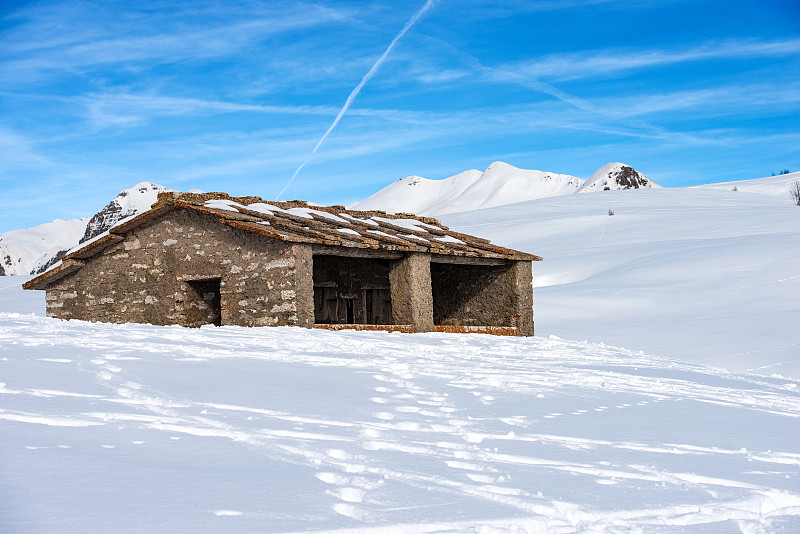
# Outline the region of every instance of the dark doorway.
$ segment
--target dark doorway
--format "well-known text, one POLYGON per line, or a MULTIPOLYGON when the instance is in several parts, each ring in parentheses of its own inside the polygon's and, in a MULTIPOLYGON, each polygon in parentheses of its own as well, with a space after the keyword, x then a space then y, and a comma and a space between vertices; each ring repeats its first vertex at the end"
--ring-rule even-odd
POLYGON ((212 278, 214 279, 194 280, 190 280, 185 282, 189 289, 184 307, 184 311, 186 315, 187 326, 199 327, 204 324, 212 324, 217 326, 221 326, 221 278, 212 278))

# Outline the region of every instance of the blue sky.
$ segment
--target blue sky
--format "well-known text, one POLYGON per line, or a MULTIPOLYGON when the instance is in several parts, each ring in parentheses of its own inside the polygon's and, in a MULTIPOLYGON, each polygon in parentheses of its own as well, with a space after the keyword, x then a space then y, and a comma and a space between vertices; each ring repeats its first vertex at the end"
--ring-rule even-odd
MULTIPOLYGON (((666 187, 767 176, 784 168, 800 171, 800 3, 793 1, 491 1, 439 0, 432 3, 387 54, 336 125, 281 198, 340 204, 362 199, 395 180, 411 174, 437 179, 502 160, 516 166, 588 177, 605 162, 625 161, 666 187)), ((91 215, 121 190, 145 180, 183 190, 194 188, 275 199, 330 127, 349 96, 424 2, 209 2, 205 1, 99 2, 72 0, 65 2, 2 2, 0 9, 0 171, 3 199, 0 232, 63 218, 91 215)))

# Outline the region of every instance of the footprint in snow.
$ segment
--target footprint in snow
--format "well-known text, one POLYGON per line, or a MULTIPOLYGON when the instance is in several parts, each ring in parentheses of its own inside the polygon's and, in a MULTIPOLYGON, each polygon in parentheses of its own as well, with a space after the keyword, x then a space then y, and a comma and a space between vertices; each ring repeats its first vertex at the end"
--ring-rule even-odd
POLYGON ((214 513, 214 515, 218 517, 229 516, 239 516, 243 515, 243 512, 234 510, 216 510, 212 512, 214 513))
POLYGON ((330 494, 348 503, 361 503, 366 493, 366 491, 362 489, 353 487, 341 487, 337 489, 329 491, 330 494))
POLYGON ((332 506, 333 510, 341 515, 345 516, 356 520, 363 521, 365 517, 365 514, 363 510, 351 504, 347 503, 337 503, 332 506))
POLYGON ((329 449, 325 452, 330 458, 342 460, 347 460, 352 458, 351 454, 343 450, 339 449, 329 449))

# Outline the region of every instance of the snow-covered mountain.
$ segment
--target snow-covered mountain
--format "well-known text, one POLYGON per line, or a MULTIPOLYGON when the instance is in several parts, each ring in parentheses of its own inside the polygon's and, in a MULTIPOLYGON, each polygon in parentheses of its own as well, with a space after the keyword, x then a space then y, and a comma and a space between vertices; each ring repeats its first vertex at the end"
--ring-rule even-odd
POLYGON ((34 274, 42 272, 58 261, 64 253, 76 245, 94 237, 107 230, 121 219, 132 216, 147 210, 157 199, 157 193, 171 190, 166 187, 148 182, 143 182, 123 191, 102 209, 91 217, 67 220, 58 220, 26 229, 10 231, 0 235, 0 275, 34 274))
POLYGON ((57 256, 77 244, 84 234, 89 217, 79 219, 59 220, 35 226, 31 228, 10 231, 0 235, 0 275, 31 274, 36 271, 38 266, 57 256))
POLYGON ((578 192, 583 193, 599 191, 620 190, 660 187, 642 173, 627 165, 618 162, 606 164, 599 169, 579 188, 578 192))
POLYGON ((163 186, 147 182, 142 182, 121 192, 108 204, 89 220, 84 234, 80 241, 82 243, 106 231, 122 219, 133 216, 149 209, 152 204, 156 202, 158 193, 172 190, 163 186))
POLYGON ((646 176, 627 165, 620 163, 610 163, 602 167, 586 181, 574 176, 534 170, 521 169, 500 161, 492 163, 484 172, 472 169, 441 180, 430 180, 415 175, 398 180, 361 202, 356 202, 348 207, 355 209, 378 209, 390 212, 411 212, 423 215, 439 215, 500 206, 525 201, 584 192, 656 187, 660 187, 646 176))

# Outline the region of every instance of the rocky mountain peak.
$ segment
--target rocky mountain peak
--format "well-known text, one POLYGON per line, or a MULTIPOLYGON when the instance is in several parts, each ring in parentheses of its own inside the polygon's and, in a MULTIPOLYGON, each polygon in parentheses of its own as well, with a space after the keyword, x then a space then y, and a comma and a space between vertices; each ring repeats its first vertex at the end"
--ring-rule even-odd
POLYGON ((600 168, 588 179, 578 191, 579 193, 599 191, 636 189, 660 187, 647 176, 628 165, 618 162, 607 164, 600 168))
POLYGON ((148 182, 142 182, 132 187, 122 191, 110 202, 89 220, 84 234, 80 241, 82 243, 99 235, 106 231, 121 220, 138 214, 148 210, 152 204, 156 202, 158 193, 172 190, 168 188, 148 182))

